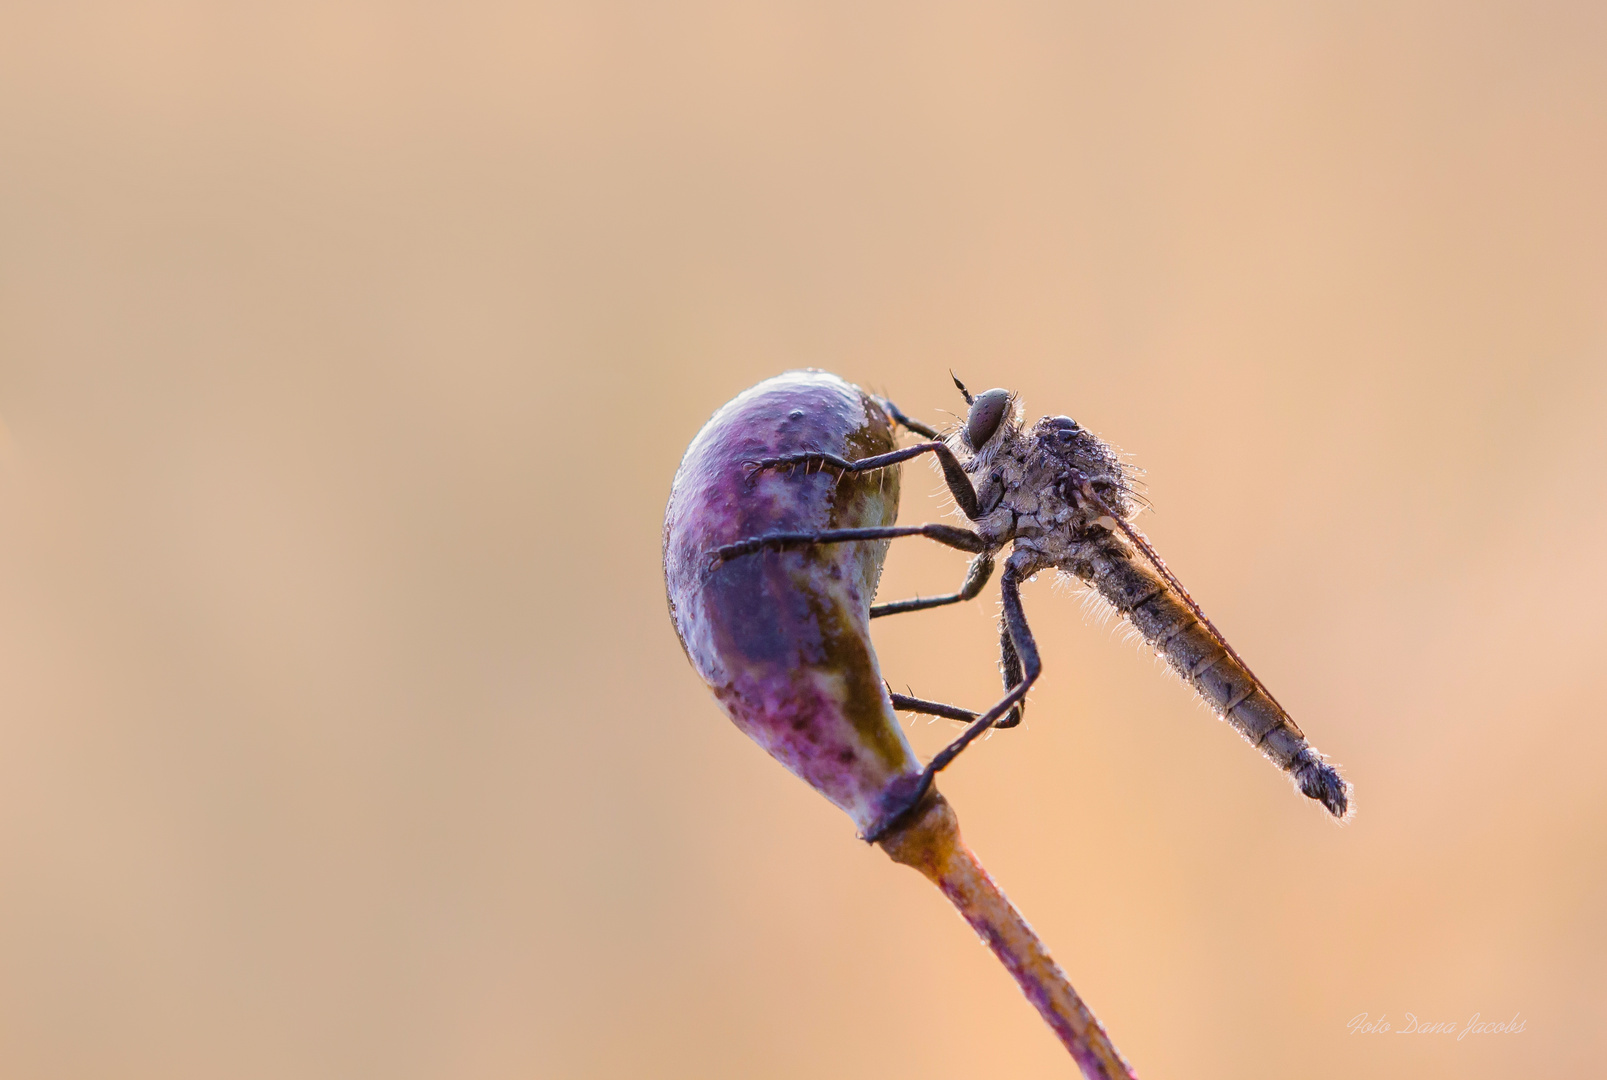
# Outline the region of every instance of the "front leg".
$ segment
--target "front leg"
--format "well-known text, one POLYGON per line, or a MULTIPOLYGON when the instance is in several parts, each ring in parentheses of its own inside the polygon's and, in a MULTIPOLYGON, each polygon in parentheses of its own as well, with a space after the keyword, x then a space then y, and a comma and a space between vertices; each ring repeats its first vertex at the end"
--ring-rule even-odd
POLYGON ((907 416, 891 401, 885 398, 877 398, 877 400, 896 423, 930 440, 942 440, 941 432, 924 423, 913 419, 907 416))
POLYGON ((933 453, 938 457, 949 489, 963 513, 972 521, 981 516, 980 503, 972 482, 958 459, 944 442, 934 441, 851 462, 839 455, 817 451, 802 451, 746 463, 754 473, 772 468, 802 465, 824 465, 847 472, 862 472, 894 465, 924 453, 933 453))
POLYGON ((912 536, 923 536, 948 546, 974 553, 986 552, 988 544, 980 536, 967 530, 938 523, 916 526, 892 526, 777 533, 751 538, 718 547, 710 553, 709 570, 713 570, 731 559, 765 550, 779 550, 821 544, 883 540, 912 536))

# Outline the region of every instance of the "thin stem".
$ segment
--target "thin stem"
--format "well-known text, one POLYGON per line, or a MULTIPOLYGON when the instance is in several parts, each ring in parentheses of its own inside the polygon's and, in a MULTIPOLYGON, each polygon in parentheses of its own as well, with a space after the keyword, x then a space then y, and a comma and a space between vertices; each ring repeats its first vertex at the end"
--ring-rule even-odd
POLYGON ((1079 997, 1034 931, 995 883, 960 837, 956 815, 945 799, 934 791, 921 810, 878 842, 893 860, 917 869, 936 884, 995 953, 1079 1065, 1087 1080, 1136 1080, 1136 1076, 1113 1045, 1101 1024, 1079 997))

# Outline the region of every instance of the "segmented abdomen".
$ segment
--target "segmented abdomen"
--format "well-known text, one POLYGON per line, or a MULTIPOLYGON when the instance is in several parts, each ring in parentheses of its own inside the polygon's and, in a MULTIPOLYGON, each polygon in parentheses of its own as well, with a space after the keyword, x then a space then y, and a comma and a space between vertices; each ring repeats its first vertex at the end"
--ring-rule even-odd
POLYGON ((1307 741, 1298 726, 1191 611, 1187 603, 1148 567, 1138 562, 1126 546, 1113 536, 1106 543, 1094 545, 1090 555, 1072 569, 1120 613, 1210 707, 1294 780, 1304 794, 1321 802, 1336 817, 1345 818, 1349 808, 1349 786, 1307 741))

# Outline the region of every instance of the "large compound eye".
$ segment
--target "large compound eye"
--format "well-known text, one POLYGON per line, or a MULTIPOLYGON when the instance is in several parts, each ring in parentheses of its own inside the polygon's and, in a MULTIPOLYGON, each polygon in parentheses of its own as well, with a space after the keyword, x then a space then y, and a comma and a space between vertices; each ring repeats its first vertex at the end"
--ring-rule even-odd
POLYGON ((972 450, 980 450, 998 430, 1009 404, 1009 391, 997 387, 977 395, 972 402, 965 430, 965 438, 972 450))

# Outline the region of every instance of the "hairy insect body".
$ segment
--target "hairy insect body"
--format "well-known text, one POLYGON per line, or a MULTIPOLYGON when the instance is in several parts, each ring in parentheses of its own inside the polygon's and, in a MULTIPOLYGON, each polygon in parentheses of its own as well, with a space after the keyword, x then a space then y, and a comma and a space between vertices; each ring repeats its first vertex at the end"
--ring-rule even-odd
MULTIPOLYGON (((992 547, 1014 542, 1007 564, 1022 578, 1050 567, 1070 574, 1085 583, 1118 612, 1219 717, 1225 719, 1247 740, 1294 780, 1301 791, 1341 818, 1348 812, 1348 789, 1340 777, 1306 741, 1302 731, 1242 663, 1195 613, 1191 602, 1160 575, 1136 560, 1134 548, 1103 521, 1120 528, 1136 511, 1129 472, 1113 448, 1065 417, 1047 417, 1025 430, 1011 410, 987 444, 962 466, 973 479, 983 513, 973 524, 992 547)), ((952 449, 969 451, 968 432, 962 429, 948 440, 952 449)))
POLYGON ((1241 735, 1294 780, 1305 796, 1321 801, 1332 814, 1343 817, 1348 809, 1348 793, 1337 773, 1308 744, 1301 730, 1242 664, 1220 644, 1187 605, 1158 575, 1135 561, 1132 550, 1112 533, 1088 542, 1084 554, 1062 567, 1089 585, 1118 612, 1218 716, 1228 721, 1241 735))
MULTIPOLYGON (((923 610, 976 598, 1002 554, 1000 664, 1006 695, 983 713, 891 693, 894 707, 967 721, 968 728, 924 767, 920 785, 909 794, 909 807, 930 787, 932 777, 986 730, 1018 723, 1026 694, 1043 671, 1021 600, 1020 584, 1042 570, 1054 569, 1074 575, 1115 608, 1220 717, 1224 718, 1294 780, 1299 789, 1341 820, 1349 815, 1349 784, 1310 746, 1294 722, 1213 625, 1132 522, 1142 501, 1134 492, 1132 470, 1109 445, 1065 415, 1045 417, 1026 428, 1014 396, 1000 388, 974 396, 955 380, 970 409, 967 419, 947 435, 904 415, 888 401, 878 402, 891 420, 931 441, 854 458, 825 447, 780 453, 749 462, 756 475, 773 469, 834 470, 841 483, 887 469, 920 454, 933 454, 969 530, 942 524, 779 531, 717 546, 710 554, 715 565, 768 550, 855 543, 919 535, 974 555, 964 585, 953 594, 874 605, 869 618, 923 610)), ((871 839, 901 812, 894 808, 865 835, 871 839)))

